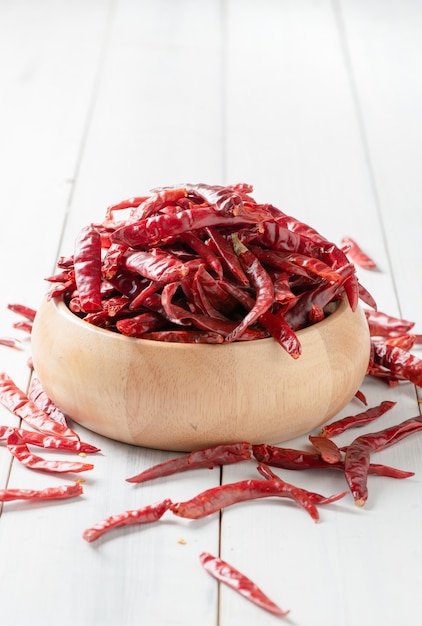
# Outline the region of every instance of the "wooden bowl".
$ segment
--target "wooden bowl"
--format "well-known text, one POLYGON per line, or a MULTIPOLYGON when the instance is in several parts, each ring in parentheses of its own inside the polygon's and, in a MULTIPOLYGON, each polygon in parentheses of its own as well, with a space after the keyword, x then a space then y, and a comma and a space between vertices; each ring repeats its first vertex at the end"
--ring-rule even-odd
POLYGON ((310 431, 334 416, 353 398, 365 375, 369 358, 370 343, 367 322, 361 308, 353 313, 345 299, 326 320, 298 332, 302 346, 302 355, 295 361, 272 339, 212 345, 175 344, 130 338, 93 326, 74 315, 61 300, 42 303, 35 320, 32 335, 32 349, 35 372, 47 394, 65 414, 85 427, 110 438, 131 444, 167 450, 186 451, 223 443, 239 441, 279 443, 310 431))

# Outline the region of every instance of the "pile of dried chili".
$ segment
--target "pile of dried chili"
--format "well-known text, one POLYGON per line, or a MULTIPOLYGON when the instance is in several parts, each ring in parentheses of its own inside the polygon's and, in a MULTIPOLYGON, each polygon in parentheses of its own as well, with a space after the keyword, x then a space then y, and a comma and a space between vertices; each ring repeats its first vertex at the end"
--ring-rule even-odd
POLYGON ((312 228, 269 204, 258 204, 251 195, 252 187, 245 184, 220 186, 186 184, 182 186, 155 189, 149 196, 133 198, 109 207, 102 222, 84 227, 77 237, 74 254, 58 260, 58 273, 46 279, 51 283, 48 298, 63 297, 71 311, 88 322, 128 336, 165 341, 217 343, 273 337, 296 359, 302 351, 295 331, 319 321, 333 310, 333 304, 345 295, 354 310, 360 298, 370 306, 376 306, 369 293, 359 285, 354 266, 341 248, 326 239, 312 228))

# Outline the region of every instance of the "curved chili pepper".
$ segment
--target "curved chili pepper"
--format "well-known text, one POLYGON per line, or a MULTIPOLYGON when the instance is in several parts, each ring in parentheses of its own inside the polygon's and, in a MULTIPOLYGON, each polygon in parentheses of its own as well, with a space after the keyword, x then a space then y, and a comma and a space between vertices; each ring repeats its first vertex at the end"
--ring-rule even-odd
POLYGON ((342 246, 343 250, 351 259, 355 263, 361 267, 369 270, 376 269, 377 265, 374 260, 367 255, 358 244, 355 240, 350 237, 342 237, 340 244, 342 246))
POLYGON ((44 448, 60 449, 80 453, 96 453, 100 451, 100 449, 90 444, 78 440, 49 435, 34 431, 6 426, 0 426, 0 440, 7 440, 11 434, 16 433, 23 441, 26 445, 33 445, 44 448))
MULTIPOLYGON (((328 463, 322 459, 321 454, 306 451, 280 447, 263 444, 254 444, 252 447, 253 456, 261 463, 278 468, 297 471, 315 469, 334 469, 344 471, 344 462, 334 463, 328 463)), ((414 472, 409 472, 384 465, 371 463, 367 473, 382 476, 387 476, 392 478, 403 479, 413 476, 414 472)))
POLYGON ((15 429, 7 438, 7 447, 11 454, 27 468, 55 473, 77 473, 93 469, 94 465, 90 464, 73 461, 51 460, 47 460, 39 456, 32 454, 24 440, 15 429))
MULTIPOLYGON (((28 399, 32 401, 37 407, 46 413, 56 422, 62 424, 66 428, 68 427, 66 419, 64 415, 52 401, 42 387, 40 382, 37 377, 33 375, 30 384, 28 391, 28 399)), ((79 436, 75 433, 76 436, 79 440, 79 436)))
POLYGON ((72 437, 79 439, 78 435, 66 425, 56 421, 45 412, 37 407, 15 383, 6 373, 2 372, 0 375, 0 402, 13 413, 27 423, 43 433, 65 437, 72 437))
POLYGON ((357 438, 347 447, 345 457, 344 466, 345 476, 357 506, 363 507, 368 497, 367 479, 370 462, 370 456, 373 452, 382 450, 400 441, 404 438, 416 432, 422 430, 422 415, 409 419, 397 425, 372 433, 363 435, 357 438))
POLYGON ((57 487, 51 487, 40 490, 28 489, 0 489, 0 502, 3 502, 19 500, 51 500, 71 498, 83 494, 83 488, 80 482, 68 485, 64 485, 57 487))
POLYGON ((414 322, 409 321, 391 316, 382 312, 378 311, 365 310, 364 312, 367 320, 371 336, 384 336, 382 337, 390 336, 392 333, 397 334, 408 333, 414 326, 414 322))
POLYGON ((185 276, 189 270, 187 264, 162 250, 156 248, 150 252, 139 250, 133 252, 125 257, 125 267, 130 270, 150 280, 166 283, 178 281, 185 276))
MULTIPOLYGON (((335 494, 331 496, 324 496, 320 494, 306 490, 303 490, 309 500, 315 504, 326 504, 331 503, 343 498, 348 492, 346 491, 335 494)), ((259 463, 257 468, 259 473, 265 478, 270 480, 275 479, 281 480, 268 466, 262 463, 259 463)))
POLYGON ((199 557, 202 564, 206 571, 214 577, 236 591, 241 595, 260 607, 278 616, 286 616, 290 610, 284 610, 279 607, 263 593, 259 587, 243 574, 225 561, 206 552, 202 552, 199 557))
POLYGON ((36 314, 37 311, 25 305, 19 304, 9 304, 8 303, 7 308, 13 312, 26 318, 28 321, 33 322, 35 318, 36 314))
POLYGON ((16 339, 7 337, 0 337, 0 345, 2 345, 9 348, 19 349, 19 350, 23 349, 23 347, 20 341, 16 339))
POLYGON ((223 270, 220 260, 208 245, 193 232, 185 232, 180 235, 182 241, 186 242, 201 258, 207 266, 215 272, 218 278, 222 278, 223 270))
POLYGON ((274 295, 273 284, 270 277, 258 260, 239 239, 236 235, 232 235, 234 250, 240 259, 246 274, 255 290, 256 296, 256 300, 252 308, 233 331, 226 337, 226 342, 231 342, 241 337, 243 332, 264 314, 272 306, 274 295))
POLYGON ((208 227, 206 231, 209 237, 210 244, 219 254, 226 267, 241 284, 249 286, 249 281, 239 260, 238 256, 230 242, 215 228, 208 227))
POLYGON ((374 341, 373 343, 374 351, 374 361, 376 365, 379 365, 387 369, 393 377, 400 377, 405 379, 422 388, 422 360, 416 356, 399 347, 393 346, 385 342, 374 341))
POLYGON ((277 478, 269 480, 250 479, 222 485, 208 489, 188 501, 171 504, 170 510, 176 515, 184 518, 197 519, 213 514, 228 506, 241 502, 269 497, 291 498, 306 510, 316 523, 319 519, 319 514, 315 505, 308 496, 306 491, 277 478))
POLYGON ((166 499, 154 505, 148 505, 140 509, 129 510, 119 514, 111 516, 104 520, 85 530, 82 535, 85 540, 89 542, 93 542, 111 530, 120 527, 136 524, 152 523, 158 521, 170 507, 172 503, 170 499, 166 499))
POLYGON ((166 238, 189 231, 217 225, 231 226, 249 223, 256 223, 267 216, 263 211, 259 211, 255 214, 241 214, 237 216, 226 216, 216 213, 209 207, 199 207, 191 209, 187 209, 175 214, 164 214, 155 215, 143 220, 117 228, 112 234, 112 241, 118 243, 125 243, 133 247, 157 243, 166 238))
POLYGON ((355 397, 361 401, 366 407, 368 405, 367 400, 365 394, 360 390, 359 390, 355 393, 355 397))
POLYGON ((312 444, 316 449, 321 456, 324 461, 330 464, 334 464, 342 461, 342 455, 341 451, 335 443, 330 439, 326 436, 317 436, 309 435, 309 439, 312 444))
POLYGON ((252 459, 251 446, 248 442, 241 442, 232 444, 226 444, 210 447, 192 452, 186 455, 180 456, 151 467, 137 475, 127 479, 128 482, 139 483, 166 476, 186 471, 203 468, 212 469, 217 466, 231 464, 246 460, 252 459))
POLYGON ((97 228, 92 223, 86 227, 82 228, 77 237, 75 244, 74 265, 76 286, 81 303, 82 310, 86 312, 98 311, 102 308, 101 293, 101 237, 97 228))
POLYGON ((329 424, 324 425, 320 433, 322 437, 332 437, 342 433, 351 428, 363 426, 371 422, 381 416, 396 405, 396 402, 388 401, 384 401, 380 404, 356 415, 344 417, 329 424))
POLYGON ((116 327, 119 332, 125 336, 136 337, 140 338, 146 333, 158 330, 165 326, 166 320, 158 313, 151 311, 149 311, 130 318, 121 319, 116 322, 116 327))
POLYGON ((224 336, 218 333, 210 331, 190 330, 163 330, 159 331, 154 331, 146 333, 141 338, 156 341, 164 341, 176 343, 211 344, 219 344, 224 343, 224 336))

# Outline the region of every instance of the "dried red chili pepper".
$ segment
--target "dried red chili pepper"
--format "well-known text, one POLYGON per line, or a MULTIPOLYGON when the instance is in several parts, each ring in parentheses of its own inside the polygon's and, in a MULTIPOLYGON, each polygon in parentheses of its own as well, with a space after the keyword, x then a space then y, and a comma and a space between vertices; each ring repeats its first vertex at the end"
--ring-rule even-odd
POLYGON ((35 318, 36 314, 36 310, 33 309, 25 305, 19 304, 9 304, 8 303, 7 308, 13 312, 26 318, 28 321, 33 322, 35 318))
POLYGON ((225 444, 194 451, 190 453, 153 466, 130 478, 126 479, 128 482, 137 483, 145 482, 153 479, 191 470, 204 468, 211 469, 217 466, 231 464, 246 460, 252 459, 251 446, 248 442, 240 442, 232 444, 225 444))
POLYGON ((324 461, 330 464, 334 464, 342 461, 342 455, 341 451, 335 443, 330 439, 326 436, 317 436, 309 435, 309 439, 312 444, 321 456, 324 461))
MULTIPOLYGON (((310 500, 314 504, 326 504, 331 503, 343 498, 348 492, 346 491, 335 494, 331 496, 324 496, 320 494, 306 490, 302 490, 306 493, 306 498, 310 500)), ((262 463, 259 463, 257 468, 259 473, 267 479, 272 480, 272 479, 279 480, 281 479, 266 465, 262 463)))
POLYGON ((305 509, 315 522, 319 522, 319 514, 315 505, 309 497, 306 491, 277 478, 269 480, 249 479, 217 486, 204 491, 188 501, 171 504, 170 510, 177 516, 190 519, 198 519, 215 513, 228 506, 241 502, 270 497, 290 498, 305 509))
POLYGON ((384 414, 396 405, 396 402, 388 401, 383 401, 380 405, 370 408, 365 411, 355 415, 345 417, 323 426, 320 433, 324 437, 332 437, 342 433, 351 428, 363 426, 371 422, 384 414))
POLYGON ((365 310, 364 312, 367 320, 371 336, 380 336, 384 337, 389 336, 392 334, 400 334, 409 332, 414 326, 414 322, 408 321, 403 319, 397 318, 379 311, 375 311, 365 310))
POLYGON ((16 339, 12 338, 4 337, 0 337, 0 345, 7 347, 21 350, 23 347, 20 341, 16 339))
POLYGON ((51 460, 47 460, 31 453, 25 441, 20 435, 18 431, 14 430, 7 438, 7 448, 15 458, 27 467, 32 469, 56 473, 77 473, 93 469, 94 465, 90 464, 73 461, 51 460))
POLYGON ((407 380, 422 388, 422 360, 416 356, 399 347, 393 346, 385 342, 373 341, 374 355, 374 363, 388 370, 393 377, 402 378, 407 380))
MULTIPOLYGON (((46 413, 56 422, 63 425, 63 427, 68 428, 66 418, 64 415, 52 401, 42 387, 40 382, 36 376, 32 376, 28 392, 28 399, 32 401, 35 405, 45 413, 46 413)), ((79 439, 78 435, 74 433, 74 437, 79 439)))
POLYGON ((366 407, 368 405, 367 400, 365 394, 360 390, 359 390, 355 393, 355 397, 361 401, 366 407))
POLYGON ((404 438, 416 432, 422 430, 422 416, 416 416, 401 423, 377 432, 363 435, 357 438, 347 447, 345 457, 344 466, 345 476, 357 506, 363 506, 368 498, 367 478, 370 461, 370 457, 373 452, 382 450, 400 441, 404 438))
POLYGON ((143 508, 133 510, 129 510, 119 514, 111 516, 104 520, 93 525, 92 527, 85 530, 82 535, 85 540, 89 542, 93 542, 111 530, 117 528, 135 524, 141 524, 152 523, 158 521, 170 507, 172 503, 170 499, 165 499, 157 504, 144 506, 143 508))
MULTIPOLYGON (((334 463, 328 463, 322 459, 321 454, 306 451, 267 445, 269 444, 252 444, 253 456, 261 463, 278 468, 297 471, 316 469, 334 469, 344 472, 344 462, 334 463)), ((413 476, 414 472, 409 472, 384 465, 371 463, 367 473, 382 476, 387 476, 392 478, 401 479, 407 478, 413 476)))
POLYGON ((228 563, 219 558, 215 557, 208 553, 202 552, 199 557, 202 565, 213 577, 235 590, 241 595, 260 607, 278 616, 286 616, 290 610, 284 610, 279 607, 263 593, 259 587, 247 577, 228 563))
POLYGON ((57 487, 49 487, 41 490, 27 489, 0 489, 0 502, 3 502, 19 500, 53 500, 71 498, 83 494, 83 488, 80 482, 68 485, 64 485, 57 487))
POLYGON ((65 438, 63 437, 48 435, 34 431, 6 426, 0 426, 0 440, 7 440, 11 434, 15 433, 23 440, 25 444, 46 448, 59 449, 81 453, 96 453, 100 451, 97 447, 79 440, 65 438))
POLYGON ((377 266, 374 260, 367 255, 358 244, 355 240, 350 237, 345 237, 341 240, 340 244, 343 248, 344 252, 351 258, 354 263, 365 269, 371 270, 376 268, 377 266))
POLYGON ((13 413, 27 423, 43 433, 65 437, 74 437, 79 439, 78 435, 66 425, 56 421, 45 412, 37 407, 5 372, 0 372, 0 402, 13 413))
POLYGON ((256 296, 256 300, 254 305, 234 330, 226 337, 226 341, 233 341, 241 337, 243 332, 256 321, 266 312, 271 308, 274 298, 273 284, 269 275, 252 252, 241 242, 237 236, 233 235, 232 237, 234 249, 239 258, 247 276, 255 291, 256 296))
POLYGON ((83 312, 89 312, 97 311, 102 308, 101 289, 101 237, 97 228, 92 224, 81 229, 75 243, 74 265, 75 275, 75 281, 83 312))

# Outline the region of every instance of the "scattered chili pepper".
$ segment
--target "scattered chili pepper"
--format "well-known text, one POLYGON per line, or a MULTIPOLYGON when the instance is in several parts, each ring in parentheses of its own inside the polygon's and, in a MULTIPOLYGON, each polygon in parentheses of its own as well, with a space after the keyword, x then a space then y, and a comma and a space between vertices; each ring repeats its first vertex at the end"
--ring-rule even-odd
POLYGON ((312 444, 316 449, 321 456, 324 461, 330 464, 334 464, 342 461, 342 455, 341 451, 335 443, 330 439, 326 436, 316 436, 310 435, 309 439, 312 444))
POLYGON ((7 445, 8 449, 14 457, 28 468, 55 473, 77 473, 93 469, 94 465, 73 461, 51 460, 47 460, 31 453, 24 439, 16 429, 7 437, 7 445))
POLYGON ((355 393, 355 397, 361 401, 366 407, 368 403, 365 394, 360 390, 359 390, 355 393))
POLYGON ((377 265, 374 260, 367 255, 358 244, 355 240, 350 237, 345 237, 341 240, 340 244, 343 248, 346 254, 348 254, 354 263, 365 269, 371 270, 375 269, 377 265))
POLYGON ((414 355, 399 347, 390 345, 385 342, 373 341, 374 355, 374 363, 386 369, 392 376, 404 379, 411 382, 417 386, 422 387, 422 359, 414 355))
POLYGON ((154 505, 147 505, 140 509, 130 510, 109 517, 103 521, 97 523, 84 531, 82 536, 86 541, 91 542, 95 541, 106 533, 113 529, 129 525, 150 523, 158 521, 170 507, 172 503, 170 499, 166 499, 154 505))
POLYGON ((252 457, 250 444, 246 442, 241 442, 233 444, 225 444, 194 451, 186 455, 180 456, 151 467, 136 475, 125 480, 134 483, 139 483, 185 471, 203 468, 212 469, 217 466, 237 463, 244 460, 250 460, 252 457))
POLYGON ((345 417, 323 426, 320 433, 322 437, 332 437, 342 433, 351 428, 363 426, 371 422, 384 414, 396 405, 396 402, 388 401, 384 401, 380 404, 356 415, 345 417))
POLYGON ((210 575, 235 590, 241 595, 260 607, 278 616, 284 616, 288 614, 290 610, 284 610, 279 607, 263 593, 259 587, 246 576, 223 560, 206 552, 202 552, 199 557, 202 565, 210 575))
POLYGON ((36 310, 33 309, 25 305, 19 304, 7 304, 7 308, 13 312, 25 318, 30 322, 34 321, 36 314, 36 310))
POLYGON ((80 453, 96 453, 101 450, 97 447, 79 440, 71 439, 63 437, 48 435, 39 432, 8 426, 0 426, 0 440, 8 440, 9 436, 14 432, 28 445, 34 445, 39 447, 65 450, 80 453))
POLYGON ((38 430, 46 434, 58 435, 64 437, 74 437, 79 439, 78 435, 70 428, 56 421, 42 410, 38 408, 14 382, 6 373, 2 372, 0 375, 0 402, 18 417, 38 430))
POLYGON ((71 498, 83 494, 83 488, 80 482, 68 485, 64 485, 57 487, 49 487, 41 490, 27 489, 0 489, 0 502, 3 502, 19 500, 51 500, 71 498))
MULTIPOLYGON (((56 422, 63 425, 63 427, 68 428, 66 417, 51 400, 42 387, 40 382, 37 377, 33 375, 30 384, 28 391, 28 399, 32 401, 37 407, 47 414, 56 422)), ((78 435, 74 432, 73 437, 80 439, 78 435)))
POLYGON ((7 347, 16 349, 21 350, 23 346, 22 347, 22 343, 18 340, 13 338, 4 337, 0 337, 0 345, 7 347))
POLYGON ((368 497, 367 479, 370 462, 370 456, 373 452, 382 450, 400 441, 404 438, 416 432, 422 430, 422 415, 409 419, 397 425, 372 433, 363 435, 357 438, 347 447, 345 457, 344 466, 345 476, 357 506, 363 507, 368 497))
MULTIPOLYGON (((349 492, 345 491, 329 496, 324 496, 320 494, 306 490, 302 490, 306 493, 306 498, 315 504, 326 504, 331 503, 343 498, 349 492)), ((267 479, 271 480, 273 479, 277 480, 281 480, 268 466, 262 463, 258 463, 258 469, 259 473, 267 479)))
POLYGON ((228 506, 241 502, 269 497, 291 498, 306 510, 316 523, 319 519, 319 514, 315 505, 309 497, 306 491, 277 478, 269 480, 250 479, 226 484, 211 488, 184 502, 178 502, 171 505, 170 510, 176 515, 184 518, 197 519, 213 514, 228 506))
POLYGON ((400 334, 409 332, 414 326, 414 322, 394 317, 379 311, 364 310, 364 312, 367 320, 371 336, 380 336, 384 337, 389 336, 392 334, 400 334))

